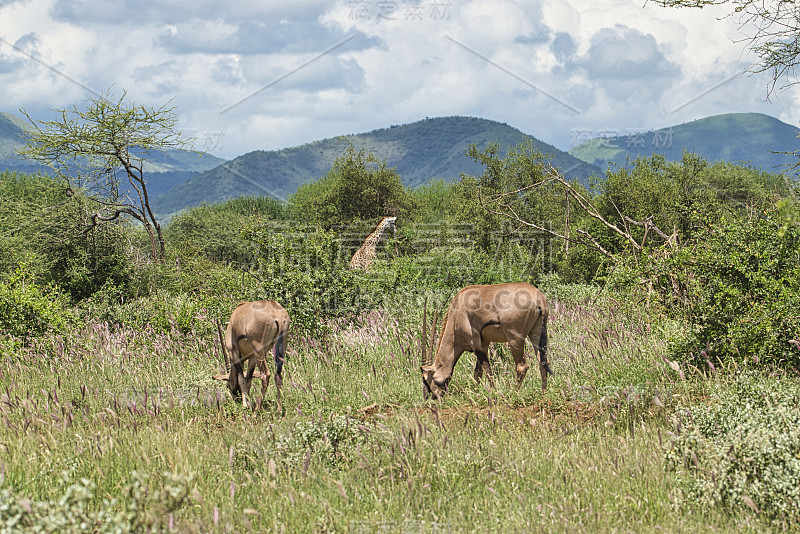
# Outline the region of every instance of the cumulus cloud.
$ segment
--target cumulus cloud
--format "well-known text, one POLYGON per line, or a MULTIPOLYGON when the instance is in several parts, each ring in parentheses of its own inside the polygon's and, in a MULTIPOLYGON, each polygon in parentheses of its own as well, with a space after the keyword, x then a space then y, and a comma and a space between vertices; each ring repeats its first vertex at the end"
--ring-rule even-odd
POLYGON ((219 156, 232 157, 251 150, 281 148, 319 139, 443 115, 479 116, 507 123, 565 150, 570 147, 576 129, 594 131, 632 127, 659 128, 711 114, 738 111, 758 111, 789 119, 800 104, 795 91, 788 91, 770 103, 764 102, 765 77, 731 78, 747 64, 740 46, 726 38, 736 31, 735 23, 707 10, 666 10, 634 0, 536 0, 379 2, 375 0, 286 2, 179 0, 166 3, 155 0, 0 0, 0 65, 1 111, 13 111, 22 106, 45 119, 49 109, 71 106, 90 96, 86 88, 125 90, 134 102, 158 106, 172 100, 186 129, 225 138, 214 146, 219 156), (31 55, 64 75, 30 59, 31 55))
MULTIPOLYGON (((236 54, 245 55, 313 53, 327 48, 349 35, 343 32, 326 26, 315 20, 301 20, 282 19, 261 21, 257 20, 244 21, 234 24, 211 20, 197 20, 173 25, 156 39, 156 43, 170 53, 179 54, 201 53, 208 54, 236 54)), ((362 47, 371 44, 362 39, 362 47)))
POLYGON ((35 57, 39 55, 37 47, 38 39, 35 33, 28 33, 18 38, 15 42, 11 43, 7 41, 0 43, 0 73, 9 73, 17 71, 24 67, 25 59, 26 56, 35 57))
POLYGON ((680 74, 680 67, 667 59, 653 36, 619 24, 611 28, 604 28, 591 37, 589 49, 586 54, 576 60, 574 64, 584 70, 592 80, 635 81, 641 83, 644 79, 656 86, 666 78, 677 78, 680 74))
POLYGON ((570 63, 573 61, 577 52, 577 45, 571 34, 564 32, 558 32, 554 37, 551 44, 551 48, 553 53, 556 58, 562 65, 570 63))

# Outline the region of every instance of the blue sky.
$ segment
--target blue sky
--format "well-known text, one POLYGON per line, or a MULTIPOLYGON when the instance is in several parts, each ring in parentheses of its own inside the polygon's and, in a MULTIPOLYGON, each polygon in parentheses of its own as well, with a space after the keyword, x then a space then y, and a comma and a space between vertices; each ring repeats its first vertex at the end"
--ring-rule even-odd
POLYGON ((725 18, 726 10, 664 9, 643 0, 503 1, 343 1, 269 2, 74 0, 0 0, 0 111, 15 113, 23 107, 36 118, 49 118, 50 110, 79 104, 97 92, 126 90, 131 101, 154 107, 172 101, 184 133, 199 139, 195 146, 227 159, 257 149, 278 149, 338 135, 361 132, 436 116, 463 115, 502 121, 565 151, 587 137, 661 128, 720 113, 755 111, 773 115, 790 124, 800 124, 800 92, 792 87, 767 97, 768 74, 742 75, 752 62, 735 19, 725 18))

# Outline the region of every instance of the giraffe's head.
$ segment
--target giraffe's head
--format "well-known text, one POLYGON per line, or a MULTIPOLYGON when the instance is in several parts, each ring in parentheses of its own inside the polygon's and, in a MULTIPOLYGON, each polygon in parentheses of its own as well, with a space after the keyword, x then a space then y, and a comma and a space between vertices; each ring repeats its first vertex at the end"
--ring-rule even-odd
POLYGON ((395 229, 395 223, 398 217, 394 216, 392 217, 388 217, 384 218, 381 224, 382 230, 387 231, 385 230, 390 230, 394 231, 395 229))

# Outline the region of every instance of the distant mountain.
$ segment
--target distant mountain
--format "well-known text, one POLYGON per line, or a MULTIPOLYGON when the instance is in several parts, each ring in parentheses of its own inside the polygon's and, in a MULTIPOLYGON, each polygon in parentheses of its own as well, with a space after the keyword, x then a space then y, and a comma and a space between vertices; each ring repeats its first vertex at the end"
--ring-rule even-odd
POLYGON ((7 170, 16 170, 24 172, 34 172, 42 167, 38 164, 21 159, 15 155, 15 150, 23 145, 22 136, 27 125, 25 121, 21 118, 11 114, 0 112, 0 172, 7 170))
POLYGON ((609 164, 623 166, 629 158, 633 160, 643 156, 648 157, 655 153, 662 154, 668 161, 679 161, 685 149, 702 156, 711 162, 724 161, 735 163, 746 163, 767 172, 780 172, 785 164, 797 164, 797 157, 782 152, 800 151, 800 141, 797 137, 799 129, 770 116, 756 113, 738 113, 713 116, 664 129, 621 136, 593 139, 570 149, 568 154, 604 169, 609 164))
MULTIPOLYGON (((189 151, 169 150, 164 152, 158 152, 142 155, 146 160, 144 168, 148 182, 149 195, 154 198, 196 174, 221 165, 225 160, 206 154, 201 154, 189 151)), ((23 159, 15 154, 15 150, 24 146, 23 136, 25 131, 30 125, 21 118, 11 114, 0 112, 0 173, 7 170, 25 172, 29 173, 39 171, 46 172, 50 170, 34 162, 23 159)))
POLYGON ((158 213, 167 214, 205 202, 213 202, 246 195, 269 195, 279 198, 287 198, 301 185, 324 176, 330 169, 335 159, 343 154, 349 142, 357 149, 365 148, 397 170, 407 187, 416 187, 436 177, 451 182, 457 180, 461 173, 481 173, 484 168, 465 155, 466 148, 473 143, 483 148, 490 142, 497 142, 503 150, 529 139, 543 153, 549 155, 554 166, 560 168, 571 178, 586 180, 590 175, 599 173, 598 169, 528 135, 507 125, 485 119, 461 117, 430 118, 409 124, 376 130, 371 132, 322 140, 297 147, 274 151, 255 151, 236 158, 219 167, 193 177, 158 198, 154 205, 158 213))

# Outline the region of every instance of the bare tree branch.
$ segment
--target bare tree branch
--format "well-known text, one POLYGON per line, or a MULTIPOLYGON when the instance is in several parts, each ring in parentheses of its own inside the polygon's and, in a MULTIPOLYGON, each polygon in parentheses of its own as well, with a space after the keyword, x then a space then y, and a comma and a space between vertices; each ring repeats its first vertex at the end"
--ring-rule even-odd
POLYGON ((796 72, 800 62, 800 9, 794 1, 780 0, 653 0, 655 4, 664 7, 676 7, 699 8, 710 6, 731 4, 731 10, 726 17, 736 19, 743 36, 735 42, 745 43, 759 58, 759 63, 751 66, 749 70, 755 73, 771 71, 771 82, 767 91, 771 94, 779 80, 784 80, 781 90, 797 83, 796 72))
POLYGON ((582 228, 574 228, 575 233, 581 237, 575 239, 568 233, 560 233, 521 216, 510 201, 522 194, 551 182, 557 183, 566 191, 568 198, 574 200, 584 213, 621 237, 627 243, 627 247, 637 252, 643 251, 651 230, 673 248, 677 234, 677 229, 671 235, 667 235, 654 224, 650 216, 639 222, 626 215, 612 202, 615 209, 622 223, 623 228, 605 218, 593 201, 582 193, 557 170, 549 163, 538 162, 546 177, 544 180, 485 198, 478 191, 478 199, 481 206, 490 213, 505 217, 531 228, 542 231, 567 243, 577 243, 595 249, 611 259, 618 256, 601 245, 598 239, 582 228), (645 228, 644 236, 638 242, 631 231, 629 225, 645 228))

